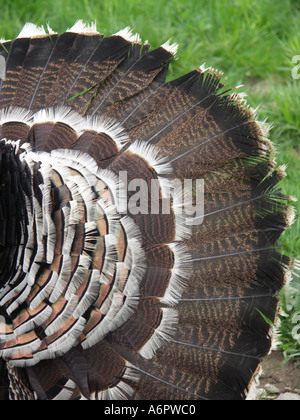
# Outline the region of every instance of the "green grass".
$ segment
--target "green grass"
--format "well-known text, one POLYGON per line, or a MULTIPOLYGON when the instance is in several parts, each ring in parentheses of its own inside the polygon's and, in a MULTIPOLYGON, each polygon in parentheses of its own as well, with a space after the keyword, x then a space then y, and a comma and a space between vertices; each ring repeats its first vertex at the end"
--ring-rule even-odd
MULTIPOLYGON (((223 70, 230 86, 245 84, 243 91, 248 92, 248 100, 253 107, 260 105, 261 119, 267 118, 276 124, 270 136, 277 147, 277 160, 279 164, 288 164, 288 177, 282 184, 284 192, 300 199, 300 80, 292 79, 292 57, 300 54, 300 4, 298 0, 233 0, 229 1, 215 0, 84 0, 39 0, 19 0, 9 1, 0 0, 1 11, 0 20, 0 36, 10 39, 16 36, 26 21, 31 21, 39 25, 49 22, 52 28, 59 32, 71 26, 79 18, 89 21, 97 21, 98 29, 105 34, 111 34, 128 25, 141 34, 143 40, 149 40, 154 48, 170 38, 179 44, 178 60, 172 64, 168 78, 173 79, 203 64, 223 70)), ((298 354, 300 345, 292 336, 293 320, 300 309, 300 289, 297 278, 283 295, 282 305, 287 315, 280 333, 284 350, 291 355, 298 354)), ((300 222, 298 218, 293 226, 283 236, 281 242, 285 253, 300 259, 300 222)), ((300 215, 300 203, 295 204, 296 213, 300 215)))

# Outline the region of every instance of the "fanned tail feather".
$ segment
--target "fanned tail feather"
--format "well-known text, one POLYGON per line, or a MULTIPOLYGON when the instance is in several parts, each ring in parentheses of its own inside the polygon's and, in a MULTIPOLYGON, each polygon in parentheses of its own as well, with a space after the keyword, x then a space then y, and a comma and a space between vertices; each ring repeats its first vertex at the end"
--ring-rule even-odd
POLYGON ((273 147, 268 138, 269 124, 257 121, 257 113, 246 104, 243 96, 225 88, 221 81, 222 73, 203 66, 171 82, 165 82, 167 70, 177 51, 177 45, 166 42, 154 51, 128 28, 108 37, 98 33, 95 24, 87 25, 80 21, 62 35, 28 23, 16 40, 0 42, 0 113, 1 177, 7 184, 0 192, 0 314, 0 365, 1 377, 0 398, 7 398, 9 377, 11 398, 66 399, 245 399, 263 358, 272 348, 272 331, 265 319, 275 322, 278 305, 277 294, 298 265, 278 249, 279 236, 293 223, 294 213, 277 184, 285 177, 285 168, 276 166, 273 147), (179 189, 169 197, 169 212, 163 210, 171 182, 188 180, 195 180, 189 192, 194 205, 198 194, 202 193, 203 213, 187 217, 181 200, 184 195, 179 189), (204 191, 194 184, 197 179, 204 180, 204 191))

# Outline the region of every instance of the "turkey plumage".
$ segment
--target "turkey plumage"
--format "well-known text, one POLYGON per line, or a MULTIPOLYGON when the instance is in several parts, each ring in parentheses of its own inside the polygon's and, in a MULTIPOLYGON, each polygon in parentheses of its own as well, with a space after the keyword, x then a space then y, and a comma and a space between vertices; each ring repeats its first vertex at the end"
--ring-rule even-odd
POLYGON ((174 59, 177 46, 168 42, 153 51, 127 28, 107 38, 99 34, 94 26, 79 21, 62 35, 27 23, 17 39, 0 42, 0 339, 1 397, 15 399, 242 399, 246 398, 258 372, 261 360, 271 350, 272 332, 266 317, 274 323, 278 306, 277 294, 298 264, 280 253, 276 244, 281 234, 294 220, 293 208, 288 205, 290 198, 282 195, 277 183, 285 176, 285 167, 276 167, 272 143, 267 139, 269 124, 257 121, 256 112, 246 105, 243 96, 223 87, 220 72, 202 67, 169 83, 165 80, 169 63, 174 59))

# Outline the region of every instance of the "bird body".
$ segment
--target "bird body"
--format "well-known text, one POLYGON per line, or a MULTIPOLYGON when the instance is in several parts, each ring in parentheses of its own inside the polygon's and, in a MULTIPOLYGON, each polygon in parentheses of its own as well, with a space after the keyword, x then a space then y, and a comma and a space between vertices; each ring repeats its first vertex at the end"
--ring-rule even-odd
POLYGON ((168 65, 174 58, 177 46, 168 42, 153 51, 127 28, 109 37, 98 34, 95 25, 85 25, 80 21, 62 35, 27 23, 17 39, 0 44, 0 354, 0 368, 4 372, 0 395, 14 399, 245 399, 258 373, 261 360, 271 350, 272 332, 266 318, 275 323, 278 301, 276 296, 297 264, 279 252, 276 243, 281 234, 293 221, 293 209, 276 186, 285 175, 285 167, 276 167, 272 144, 267 138, 269 125, 257 121, 256 112, 247 106, 242 96, 223 88, 220 72, 202 67, 174 81, 165 82, 168 65))

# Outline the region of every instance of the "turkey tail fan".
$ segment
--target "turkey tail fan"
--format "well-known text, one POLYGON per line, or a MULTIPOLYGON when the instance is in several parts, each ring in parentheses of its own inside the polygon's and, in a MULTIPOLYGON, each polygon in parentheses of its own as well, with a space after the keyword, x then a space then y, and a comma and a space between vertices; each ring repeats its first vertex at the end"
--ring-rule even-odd
POLYGON ((278 244, 279 237, 293 222, 295 213, 277 184, 285 177, 285 167, 276 167, 272 143, 268 140, 269 124, 257 121, 256 111, 247 106, 243 96, 224 86, 218 71, 201 67, 171 82, 166 82, 167 70, 177 51, 177 45, 168 41, 153 50, 128 28, 106 38, 97 32, 95 24, 87 25, 79 21, 62 35, 27 23, 16 40, 0 42, 0 343, 1 399, 137 399, 244 399, 249 397, 263 357, 270 353, 278 309, 277 294, 300 264, 281 253, 278 244))

